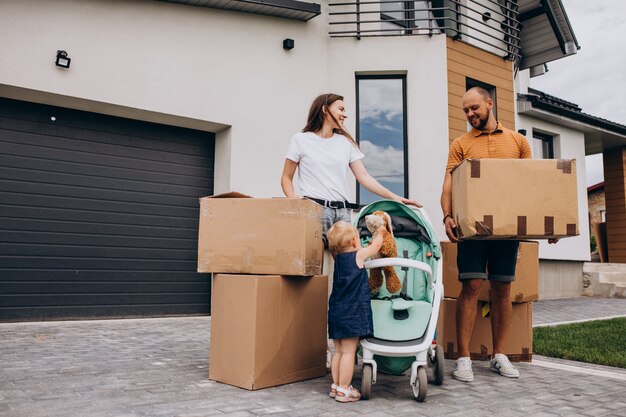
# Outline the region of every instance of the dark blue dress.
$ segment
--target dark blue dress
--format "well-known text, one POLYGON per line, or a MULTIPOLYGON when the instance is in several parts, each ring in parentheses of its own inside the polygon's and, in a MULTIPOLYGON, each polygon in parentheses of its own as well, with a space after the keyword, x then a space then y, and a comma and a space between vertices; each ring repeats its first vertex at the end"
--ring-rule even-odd
POLYGON ((373 335, 373 326, 369 286, 367 273, 365 268, 359 268, 356 263, 356 251, 336 255, 335 262, 332 293, 329 300, 328 323, 329 339, 339 339, 353 337, 363 338, 373 335))

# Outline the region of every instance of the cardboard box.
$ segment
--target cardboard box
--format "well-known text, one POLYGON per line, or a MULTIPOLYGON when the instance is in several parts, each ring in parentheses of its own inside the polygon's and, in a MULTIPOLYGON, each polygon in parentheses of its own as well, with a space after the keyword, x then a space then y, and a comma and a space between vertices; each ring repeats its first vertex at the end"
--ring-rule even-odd
POLYGON ((323 254, 324 250, 322 238, 322 207, 310 200, 281 198, 269 199, 250 198, 238 193, 229 193, 200 198, 200 213, 198 251, 198 272, 291 275, 313 275, 322 273, 323 254))
MULTIPOLYGON (((517 303, 534 301, 538 300, 538 277, 539 271, 538 242, 520 242, 515 273, 516 277, 515 281, 511 283, 511 292, 510 297, 512 302, 517 303)), ((445 298, 458 298, 462 287, 461 283, 458 279, 457 256, 457 244, 449 242, 440 242, 442 253, 443 271, 442 269, 444 292, 445 298)), ((486 282, 482 285, 478 300, 483 301, 490 301, 489 282, 486 282)))
POLYGON ((215 274, 212 281, 211 310, 211 331, 209 369, 209 379, 251 390, 264 388, 319 377, 326 376, 327 324, 327 297, 328 279, 326 275, 302 277, 215 274))
MULTIPOLYGON (((511 327, 505 349, 505 353, 511 361, 518 361, 530 362, 532 358, 532 303, 513 304, 511 327)), ((484 302, 478 302, 477 316, 470 344, 470 356, 472 360, 487 360, 491 359, 493 347, 489 311, 490 303, 484 302)), ((438 326, 438 343, 443 346, 445 359, 458 359, 458 349, 456 333, 456 310, 457 300, 451 299, 444 299, 443 304, 444 313, 443 320, 443 326, 438 326)))
POLYGON ((477 238, 486 239, 492 238, 539 239, 561 238, 578 235, 578 204, 575 160, 487 159, 467 159, 452 170, 452 198, 453 216, 457 224, 461 239, 477 238))

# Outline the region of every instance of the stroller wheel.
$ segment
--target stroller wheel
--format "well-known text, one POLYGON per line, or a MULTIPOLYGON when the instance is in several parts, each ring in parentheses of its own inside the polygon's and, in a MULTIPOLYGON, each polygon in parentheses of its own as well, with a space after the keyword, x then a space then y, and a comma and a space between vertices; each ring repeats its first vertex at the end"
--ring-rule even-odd
POLYGON ((419 402, 423 402, 425 400, 427 393, 427 379, 426 370, 424 366, 419 366, 417 369, 417 377, 411 385, 415 399, 419 402))
POLYGON ((363 364, 362 372, 361 389, 361 399, 366 400, 370 398, 373 378, 373 368, 371 364, 363 364))
POLYGON ((442 385, 444 377, 445 361, 443 349, 440 345, 436 345, 434 353, 434 358, 429 358, 431 366, 433 370, 434 379, 433 383, 436 385, 442 385))

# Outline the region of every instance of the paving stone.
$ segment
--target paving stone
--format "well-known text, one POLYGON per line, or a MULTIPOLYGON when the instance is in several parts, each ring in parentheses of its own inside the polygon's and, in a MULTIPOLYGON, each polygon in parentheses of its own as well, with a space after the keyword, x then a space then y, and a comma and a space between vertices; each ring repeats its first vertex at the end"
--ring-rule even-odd
POLYGON ((543 325, 547 324, 581 320, 597 319, 606 317, 617 316, 626 316, 626 299, 577 297, 579 298, 548 300, 539 300, 533 304, 533 325, 543 325))
MULTIPOLYGON (((459 416, 578 415, 621 415, 626 407, 626 381, 521 363, 517 365, 522 375, 520 379, 506 379, 490 371, 487 362, 475 361, 475 383, 463 383, 450 378, 454 362, 447 359, 445 380, 442 386, 429 385, 426 401, 418 404, 414 399, 407 376, 379 375, 370 400, 349 404, 339 404, 327 396, 331 376, 257 391, 249 391, 208 380, 210 317, 183 318, 26 323, 0 324, 0 417, 150 417, 249 416, 260 415, 296 417, 303 416, 428 416, 455 415, 459 416)), ((584 306, 588 304, 592 314, 598 313, 609 304, 571 300, 578 314, 585 315, 584 306)), ((538 302, 534 315, 545 322, 554 309, 552 302, 538 302)), ((541 358, 560 363, 621 374, 626 370, 541 358)), ((360 366, 355 371, 355 387, 360 385, 360 366)))

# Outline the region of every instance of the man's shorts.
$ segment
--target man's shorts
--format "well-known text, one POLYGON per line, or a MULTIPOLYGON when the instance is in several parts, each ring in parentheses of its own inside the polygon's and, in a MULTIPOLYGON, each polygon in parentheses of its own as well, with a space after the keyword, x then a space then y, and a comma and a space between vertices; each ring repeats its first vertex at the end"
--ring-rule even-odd
POLYGON ((519 241, 513 240, 471 240, 458 243, 457 262, 459 273, 459 281, 471 279, 489 279, 490 281, 505 282, 511 282, 515 280, 515 273, 519 243, 519 241))

